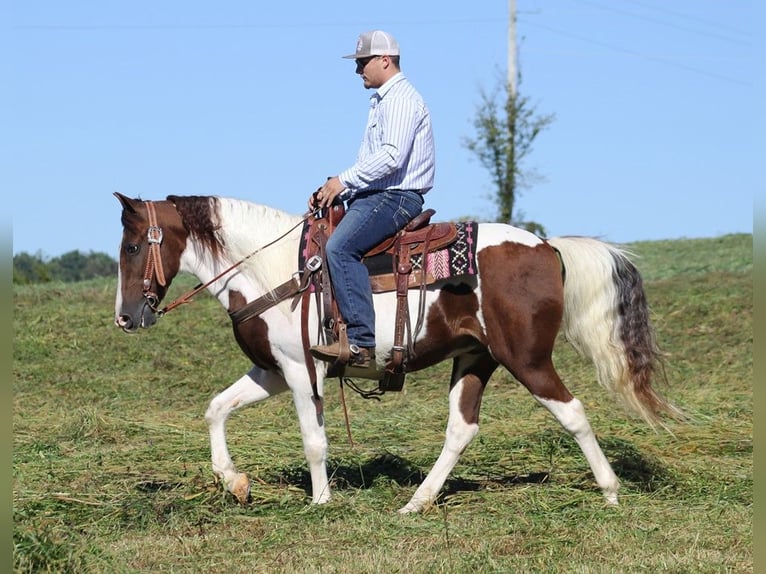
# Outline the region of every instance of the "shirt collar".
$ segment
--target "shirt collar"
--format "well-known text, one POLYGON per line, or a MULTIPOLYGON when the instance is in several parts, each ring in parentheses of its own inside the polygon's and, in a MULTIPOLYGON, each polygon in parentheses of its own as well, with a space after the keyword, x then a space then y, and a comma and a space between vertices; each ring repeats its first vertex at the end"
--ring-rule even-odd
POLYGON ((406 79, 402 72, 398 72, 377 89, 376 93, 379 101, 390 91, 395 84, 406 79))

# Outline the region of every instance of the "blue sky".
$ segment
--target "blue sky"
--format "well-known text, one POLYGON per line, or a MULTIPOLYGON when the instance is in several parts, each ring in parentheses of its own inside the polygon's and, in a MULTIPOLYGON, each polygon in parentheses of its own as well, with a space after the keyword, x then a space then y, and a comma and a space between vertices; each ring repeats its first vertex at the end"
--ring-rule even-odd
MULTIPOLYGON (((0 161, 2 187, 11 202, 13 251, 54 257, 73 250, 116 253, 121 233, 120 208, 112 192, 156 200, 171 194, 203 194, 243 198, 297 214, 304 213, 307 196, 325 180, 353 163, 365 123, 369 96, 345 55, 352 52, 359 32, 379 27, 396 35, 402 48, 402 69, 422 94, 431 108, 437 149, 436 187, 426 196, 426 206, 437 210, 436 219, 494 218, 490 175, 464 146, 483 89, 491 92, 506 77, 508 50, 508 1, 488 2, 315 2, 192 1, 64 2, 15 0, 0 9, 6 29, 0 36, 3 54, 2 129, 0 161)), ((764 149, 756 144, 756 123, 764 124, 756 104, 756 78, 755 4, 738 0, 517 0, 520 89, 541 114, 555 114, 555 121, 537 139, 526 166, 545 178, 523 193, 516 203, 528 219, 543 224, 549 235, 590 235, 618 243, 753 232, 753 196, 763 190, 764 149)))

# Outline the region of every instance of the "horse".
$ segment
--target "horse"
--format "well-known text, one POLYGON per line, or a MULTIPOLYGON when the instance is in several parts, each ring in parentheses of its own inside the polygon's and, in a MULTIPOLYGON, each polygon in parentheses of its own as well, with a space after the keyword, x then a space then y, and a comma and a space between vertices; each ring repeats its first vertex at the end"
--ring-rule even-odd
MULTIPOLYGON (((523 229, 500 223, 478 223, 475 250, 476 275, 442 280, 425 287, 422 301, 411 300, 408 305, 425 309, 422 329, 414 335, 406 367, 408 374, 452 358, 452 371, 448 394, 449 411, 443 448, 435 463, 400 513, 421 512, 434 503, 460 456, 479 432, 479 412, 485 387, 499 365, 508 370, 577 442, 608 505, 618 505, 619 481, 596 438, 580 400, 565 387, 551 360, 554 344, 561 330, 568 342, 594 365, 598 382, 615 399, 654 428, 681 412, 651 385, 664 360, 657 343, 641 275, 625 249, 593 237, 571 236, 544 239, 523 229)), ((275 289, 296 274, 302 224, 311 214, 299 216, 245 200, 216 196, 170 196, 160 201, 134 199, 115 192, 123 211, 114 323, 127 334, 153 326, 165 310, 159 307, 178 272, 194 274, 231 315, 258 298, 269 300, 275 289)), ((271 299, 273 303, 246 322, 233 322, 235 340, 252 363, 250 370, 211 400, 206 411, 213 475, 242 504, 250 500, 251 479, 236 468, 227 448, 225 422, 232 412, 289 390, 294 402, 311 479, 311 503, 324 504, 332 498, 326 465, 328 449, 321 398, 329 365, 306 356, 306 344, 317 344, 323 338, 317 300, 310 299, 309 341, 302 339, 300 310, 288 300, 271 299)), ((379 375, 393 347, 395 293, 378 293, 373 295, 376 318, 375 374, 379 375)))

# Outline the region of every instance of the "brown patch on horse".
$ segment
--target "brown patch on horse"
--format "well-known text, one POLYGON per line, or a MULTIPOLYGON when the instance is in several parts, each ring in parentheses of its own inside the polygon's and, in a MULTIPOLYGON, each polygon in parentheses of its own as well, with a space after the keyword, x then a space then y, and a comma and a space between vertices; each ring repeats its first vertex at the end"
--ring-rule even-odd
POLYGON ((484 389, 486 383, 481 380, 481 378, 473 374, 469 374, 463 377, 463 389, 460 396, 459 409, 466 423, 471 424, 478 424, 480 407, 484 389))
POLYGON ((483 352, 479 355, 465 355, 455 359, 453 366, 452 381, 453 385, 462 379, 463 385, 459 403, 459 409, 465 421, 470 424, 478 424, 480 408, 484 390, 488 381, 498 365, 488 352, 483 352))
MULTIPOLYGON (((279 371, 279 366, 271 351, 268 333, 268 325, 259 315, 246 321, 233 324, 233 330, 235 338, 241 349, 254 364, 266 370, 279 371)), ((247 302, 244 296, 239 291, 231 290, 229 294, 229 313, 233 312, 245 306, 247 302)))
POLYGON ((560 262, 554 250, 546 243, 532 247, 517 243, 507 242, 502 244, 485 248, 478 253, 478 261, 482 279, 482 308, 491 354, 502 364, 535 396, 565 402, 573 398, 561 381, 552 364, 553 347, 562 322, 564 301, 560 262))
POLYGON ((415 344, 414 353, 408 362, 408 371, 416 371, 438 363, 460 350, 486 346, 486 339, 478 317, 479 305, 474 286, 464 283, 458 284, 447 284, 441 290, 436 300, 429 308, 424 327, 427 337, 415 344))

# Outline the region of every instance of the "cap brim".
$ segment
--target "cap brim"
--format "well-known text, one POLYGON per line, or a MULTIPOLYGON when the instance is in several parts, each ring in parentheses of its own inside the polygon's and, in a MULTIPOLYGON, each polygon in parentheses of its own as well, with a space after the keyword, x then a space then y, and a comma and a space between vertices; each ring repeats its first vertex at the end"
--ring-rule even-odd
POLYGON ((370 54, 365 56, 357 54, 352 54, 344 56, 341 57, 344 59, 358 59, 377 56, 398 56, 399 54, 388 53, 384 53, 382 54, 370 54))

